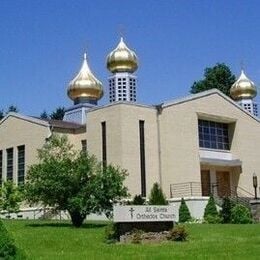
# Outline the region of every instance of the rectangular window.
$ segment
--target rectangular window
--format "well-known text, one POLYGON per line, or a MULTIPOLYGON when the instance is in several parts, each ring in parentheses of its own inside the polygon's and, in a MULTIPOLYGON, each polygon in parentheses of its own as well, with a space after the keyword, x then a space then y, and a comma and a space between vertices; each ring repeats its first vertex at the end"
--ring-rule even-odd
POLYGON ((229 124, 210 121, 202 120, 198 119, 199 140, 199 146, 203 148, 217 149, 220 150, 229 150, 230 148, 228 134, 228 125, 229 124))
POLYGON ((23 184, 24 184, 25 176, 25 145, 22 145, 17 147, 18 149, 18 185, 23 184))
POLYGON ((7 165, 6 163, 7 169, 6 176, 7 180, 13 180, 13 148, 10 148, 6 150, 7 158, 7 165))
POLYGON ((4 151, 0 150, 0 188, 2 184, 3 172, 3 152, 4 151))
POLYGON ((140 161, 141 179, 141 193, 142 197, 146 197, 146 176, 145 159, 145 140, 144 135, 145 137, 144 130, 144 125, 145 121, 141 120, 139 122, 139 128, 140 146, 140 161))
POLYGON ((103 167, 106 167, 107 165, 107 152, 106 148, 107 150, 106 145, 106 122, 102 122, 101 124, 102 132, 102 159, 103 167))
POLYGON ((82 150, 83 152, 87 152, 87 140, 81 140, 82 150))

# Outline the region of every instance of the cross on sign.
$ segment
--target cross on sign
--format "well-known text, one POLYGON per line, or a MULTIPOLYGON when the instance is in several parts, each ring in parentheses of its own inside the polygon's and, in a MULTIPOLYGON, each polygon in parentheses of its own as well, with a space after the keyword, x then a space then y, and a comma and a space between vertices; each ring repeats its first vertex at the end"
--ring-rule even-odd
POLYGON ((133 213, 135 210, 131 207, 129 211, 130 211, 131 217, 132 220, 133 218, 133 213))

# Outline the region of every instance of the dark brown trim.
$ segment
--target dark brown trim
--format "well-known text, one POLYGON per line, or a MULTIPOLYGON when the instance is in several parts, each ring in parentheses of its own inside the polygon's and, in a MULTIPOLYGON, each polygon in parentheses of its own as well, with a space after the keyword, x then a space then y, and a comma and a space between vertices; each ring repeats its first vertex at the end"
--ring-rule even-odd
POLYGON ((102 159, 103 167, 106 167, 107 165, 107 154, 106 139, 106 123, 105 121, 101 123, 102 133, 102 159))
POLYGON ((140 145, 140 162, 141 180, 141 193, 142 197, 146 197, 146 176, 145 159, 145 148, 144 125, 145 121, 141 120, 139 120, 139 127, 140 145))

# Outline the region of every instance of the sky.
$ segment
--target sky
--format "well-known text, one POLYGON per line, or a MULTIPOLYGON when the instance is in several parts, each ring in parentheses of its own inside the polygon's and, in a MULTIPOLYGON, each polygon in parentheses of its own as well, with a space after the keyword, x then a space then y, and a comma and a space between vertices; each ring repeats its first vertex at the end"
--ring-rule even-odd
POLYGON ((73 104, 66 94, 69 82, 80 69, 83 58, 83 52, 87 52, 89 66, 98 79, 102 81, 104 87, 105 95, 99 103, 104 104, 108 103, 108 78, 110 74, 106 68, 106 57, 110 51, 116 47, 122 34, 128 46, 135 51, 139 59, 139 68, 136 73, 138 78, 137 95, 138 103, 151 104, 157 104, 170 100, 188 95, 191 86, 195 80, 199 80, 203 78, 204 69, 214 65, 218 62, 225 62, 236 76, 240 74, 241 62, 243 62, 246 73, 258 86, 260 82, 260 1, 224 0, 120 0, 53 0, 49 1, 35 0, 0 0, 0 108, 5 109, 10 105, 16 105, 23 114, 39 116, 44 109, 50 112, 59 106, 69 107, 73 104))

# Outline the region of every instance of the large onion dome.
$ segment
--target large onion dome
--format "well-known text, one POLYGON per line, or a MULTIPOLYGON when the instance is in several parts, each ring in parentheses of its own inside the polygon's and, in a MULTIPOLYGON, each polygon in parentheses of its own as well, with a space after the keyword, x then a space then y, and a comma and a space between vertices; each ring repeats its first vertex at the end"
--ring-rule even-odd
POLYGON ((232 86, 230 90, 230 94, 231 96, 234 100, 249 99, 253 99, 257 94, 257 90, 255 85, 254 82, 249 79, 245 74, 243 70, 242 69, 241 74, 237 80, 232 86))
POLYGON ((80 103, 88 102, 92 103, 96 103, 103 95, 103 91, 102 84, 94 75, 91 71, 88 65, 87 60, 87 56, 85 52, 84 54, 84 58, 82 66, 79 72, 75 77, 75 78, 70 81, 67 93, 68 93, 69 98, 73 100, 75 104, 80 103))
POLYGON ((125 43, 122 36, 118 45, 107 57, 107 67, 109 71, 113 73, 120 72, 128 72, 132 73, 137 70, 138 66, 138 60, 137 56, 134 51, 130 50, 125 43))

